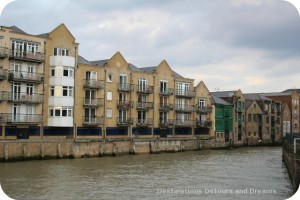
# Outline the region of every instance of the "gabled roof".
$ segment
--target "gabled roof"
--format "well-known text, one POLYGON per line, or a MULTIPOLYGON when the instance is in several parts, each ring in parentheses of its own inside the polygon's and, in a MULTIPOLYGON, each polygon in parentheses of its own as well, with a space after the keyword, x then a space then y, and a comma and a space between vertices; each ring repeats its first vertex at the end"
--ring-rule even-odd
POLYGON ((212 94, 220 98, 223 98, 228 97, 226 98, 234 96, 234 93, 237 91, 221 91, 219 92, 212 92, 212 94))
POLYGON ((141 72, 140 68, 137 67, 131 63, 129 63, 129 68, 133 71, 141 72))
POLYGON ((267 97, 262 94, 256 93, 247 93, 249 94, 244 94, 245 98, 246 99, 250 100, 265 101, 272 101, 271 99, 267 97))
POLYGON ((109 60, 110 59, 106 59, 102 60, 92 61, 89 62, 93 65, 100 66, 104 66, 109 60))
POLYGON ((12 27, 7 27, 10 28, 13 32, 23 34, 28 34, 16 26, 10 26, 12 27))
POLYGON ((300 93, 300 89, 288 89, 282 92, 283 93, 293 93, 291 92, 295 91, 299 94, 300 93))
POLYGON ((78 58, 78 62, 79 64, 92 65, 92 63, 91 63, 87 60, 81 56, 79 54, 78 58))
POLYGON ((212 93, 211 92, 212 101, 214 104, 229 105, 233 105, 231 104, 217 96, 212 93))
POLYGON ((260 93, 263 95, 267 97, 278 96, 291 96, 291 92, 275 92, 273 93, 260 93))
POLYGON ((248 109, 252 104, 255 100, 249 100, 245 101, 245 108, 248 109))

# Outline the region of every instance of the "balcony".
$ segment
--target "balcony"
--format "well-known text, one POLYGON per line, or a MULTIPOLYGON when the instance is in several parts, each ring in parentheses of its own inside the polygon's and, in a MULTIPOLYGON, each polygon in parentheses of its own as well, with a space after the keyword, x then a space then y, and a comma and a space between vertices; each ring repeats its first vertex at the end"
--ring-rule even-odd
POLYGON ((174 89, 173 88, 169 88, 165 89, 161 88, 159 90, 159 94, 165 96, 169 96, 174 94, 174 89))
POLYGON ((99 89, 103 89, 104 87, 104 81, 89 79, 84 79, 84 88, 99 89))
POLYGON ((133 108, 133 104, 134 105, 132 101, 122 100, 124 101, 117 101, 117 105, 118 109, 125 110, 132 108, 133 108))
POLYGON ((207 114, 212 112, 212 107, 210 106, 198 106, 198 112, 201 114, 207 114))
POLYGON ((212 122, 210 120, 206 120, 202 121, 198 120, 197 122, 196 120, 196 125, 198 128, 202 128, 200 127, 205 128, 210 128, 212 126, 212 122))
POLYGON ((194 112, 196 109, 196 107, 192 105, 177 104, 175 106, 175 111, 180 112, 194 112))
POLYGON ((153 109, 153 103, 151 102, 137 102, 137 109, 148 110, 149 109, 153 109))
POLYGON ((6 122, 7 116, 5 115, 8 115, 4 113, 0 113, 0 123, 2 123, 6 122))
POLYGON ((118 117, 117 120, 117 125, 120 126, 128 126, 133 125, 133 119, 132 118, 122 117, 118 117))
POLYGON ((103 125, 103 123, 104 121, 102 117, 88 116, 84 116, 83 119, 83 125, 88 126, 94 126, 103 125))
POLYGON ((3 91, 0 91, 0 103, 2 101, 6 101, 7 99, 7 92, 3 91))
POLYGON ((192 91, 184 90, 177 89, 176 92, 176 96, 187 97, 191 98, 196 96, 196 93, 192 91))
POLYGON ((26 52, 22 50, 10 50, 9 59, 23 61, 29 62, 42 63, 45 61, 45 55, 44 53, 36 52, 34 53, 30 52, 26 52))
POLYGON ((159 110, 168 112, 169 111, 173 110, 173 104, 166 104, 163 103, 159 104, 159 110))
POLYGON ((96 107, 103 106, 104 104, 104 99, 102 98, 85 98, 83 99, 84 101, 83 105, 87 107, 96 107))
POLYGON ((40 94, 35 94, 19 93, 8 93, 8 97, 7 99, 9 102, 16 103, 34 104, 44 103, 44 96, 40 94))
POLYGON ((152 86, 148 86, 138 85, 137 93, 152 94, 153 94, 154 90, 154 87, 152 86))
POLYGON ((18 82, 35 83, 43 83, 44 79, 44 74, 34 73, 22 71, 14 71, 10 70, 9 72, 8 79, 10 81, 18 82))
POLYGON ((242 106, 238 106, 237 108, 236 106, 236 112, 240 113, 244 111, 243 110, 242 106))
POLYGON ((42 122, 42 115, 40 114, 15 114, 9 113, 11 114, 6 114, 6 116, 4 116, 7 123, 14 124, 41 124, 42 122))
POLYGON ((192 120, 188 120, 176 119, 175 122, 175 126, 178 127, 194 127, 195 123, 196 122, 192 120))
POLYGON ((1 58, 6 58, 8 55, 8 48, 2 47, 0 47, 0 58, 3 59, 1 58))
POLYGON ((8 73, 7 70, 0 68, 0 82, 2 80, 6 80, 7 78, 8 73))
POLYGON ((144 127, 153 126, 153 119, 147 118, 145 119, 137 119, 136 127, 137 126, 139 126, 142 127, 140 126, 144 127))
POLYGON ((134 90, 134 85, 132 84, 119 83, 118 86, 118 91, 127 92, 135 91, 134 90))
POLYGON ((173 120, 160 120, 159 122, 159 126, 162 127, 166 127, 173 126, 174 122, 173 124, 173 120))

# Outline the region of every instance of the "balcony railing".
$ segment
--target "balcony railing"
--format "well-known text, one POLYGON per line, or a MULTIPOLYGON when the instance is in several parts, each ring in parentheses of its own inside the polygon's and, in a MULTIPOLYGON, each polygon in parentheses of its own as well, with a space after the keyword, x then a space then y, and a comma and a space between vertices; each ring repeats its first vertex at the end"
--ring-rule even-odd
POLYGON ((133 108, 133 104, 134 105, 132 101, 123 100, 121 101, 117 101, 117 107, 120 109, 128 109, 133 108))
POLYGON ((205 114, 213 112, 212 111, 212 107, 210 106, 198 106, 198 112, 202 114, 205 114))
POLYGON ((7 121, 6 118, 7 120, 7 116, 5 115, 8 115, 4 113, 0 113, 0 123, 3 123, 7 121))
POLYGON ((145 109, 145 110, 149 109, 153 109, 153 102, 137 102, 137 109, 145 109))
POLYGON ((7 78, 8 73, 7 70, 0 68, 0 80, 6 80, 7 78))
POLYGON ((192 91, 184 90, 177 89, 176 91, 176 95, 178 96, 187 97, 195 97, 196 95, 196 93, 192 91))
POLYGON ((45 59, 45 55, 44 53, 36 52, 35 53, 23 51, 24 50, 10 50, 10 53, 9 58, 11 59, 25 61, 30 62, 43 63, 45 59))
POLYGON ((145 119, 137 119, 136 124, 138 126, 152 126, 153 124, 153 119, 147 118, 145 119))
POLYGON ((134 91, 134 85, 132 84, 119 83, 118 86, 118 91, 129 92, 134 91))
POLYGON ((159 105, 159 109, 162 111, 168 111, 173 110, 173 104, 169 104, 161 103, 159 105))
POLYGON ((102 125, 104 121, 102 117, 88 116, 84 116, 83 119, 83 125, 90 126, 95 126, 102 125))
POLYGON ((152 86, 148 86, 138 85, 137 92, 140 93, 152 94, 154 91, 154 87, 152 86))
POLYGON ((175 126, 180 127, 194 127, 195 123, 196 122, 192 120, 188 120, 176 119, 175 122, 175 126))
POLYGON ((3 91, 0 91, 0 103, 2 101, 6 101, 7 99, 7 92, 3 91))
POLYGON ((212 122, 210 120, 206 120, 202 121, 198 120, 197 122, 196 120, 196 125, 197 127, 201 127, 210 128, 212 126, 212 122))
POLYGON ((196 109, 196 107, 192 105, 177 104, 175 104, 175 111, 180 112, 194 112, 196 109))
POLYGON ((103 106, 104 104, 104 99, 102 98, 84 98, 84 106, 95 107, 103 106))
POLYGON ((16 103, 20 103, 35 104, 44 102, 44 96, 40 94, 36 94, 18 93, 8 93, 8 98, 6 99, 10 102, 16 103))
POLYGON ((40 124, 42 121, 42 115, 40 114, 19 114, 11 113, 9 114, 5 114, 5 119, 4 119, 7 123, 16 124, 40 124))
POLYGON ((169 96, 174 94, 174 89, 173 88, 169 88, 165 89, 161 88, 160 87, 159 92, 160 95, 169 96))
POLYGON ((84 87, 87 88, 99 89, 103 89, 104 87, 104 81, 97 80, 91 79, 84 79, 84 87))
POLYGON ((117 125, 120 126, 128 126, 133 125, 133 118, 123 117, 118 117, 117 120, 117 125))
POLYGON ((44 75, 39 73, 34 73, 23 71, 15 71, 11 70, 10 72, 9 70, 8 79, 10 81, 21 82, 38 83, 42 83, 44 80, 44 75))
POLYGON ((173 126, 174 122, 173 124, 173 120, 160 120, 159 122, 159 126, 162 127, 166 127, 173 126))
POLYGON ((8 56, 8 52, 9 52, 8 48, 2 47, 0 47, 0 58, 4 58, 8 56))

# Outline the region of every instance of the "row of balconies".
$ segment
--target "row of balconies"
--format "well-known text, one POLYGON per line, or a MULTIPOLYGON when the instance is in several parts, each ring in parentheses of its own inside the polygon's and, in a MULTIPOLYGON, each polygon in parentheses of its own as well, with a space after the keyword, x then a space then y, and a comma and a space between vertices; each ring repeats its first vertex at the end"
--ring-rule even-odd
POLYGON ((44 80, 44 74, 29 72, 23 71, 19 71, 9 70, 9 71, 4 69, 0 69, 0 80, 4 80, 8 79, 10 81, 18 82, 35 83, 42 83, 44 80))
POLYGON ((43 63, 45 59, 45 54, 43 53, 37 52, 31 53, 33 52, 29 52, 22 50, 14 50, 3 47, 0 47, 0 57, 1 59, 5 58, 9 56, 9 59, 17 60, 22 61, 30 62, 43 63))
POLYGON ((0 123, 18 124, 40 124, 42 121, 42 115, 40 114, 23 114, 5 113, 0 113, 0 123))
POLYGON ((23 93, 14 93, 1 91, 0 94, 0 102, 2 101, 6 101, 14 103, 21 103, 32 104, 36 104, 44 102, 44 96, 40 94, 34 94, 36 93, 31 94, 23 93))

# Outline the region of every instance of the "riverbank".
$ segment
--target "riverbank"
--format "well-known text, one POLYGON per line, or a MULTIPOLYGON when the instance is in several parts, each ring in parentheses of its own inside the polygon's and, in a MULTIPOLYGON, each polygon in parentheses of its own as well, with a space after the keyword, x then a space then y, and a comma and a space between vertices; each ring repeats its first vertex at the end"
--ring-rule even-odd
MULTIPOLYGON (((0 140, 0 161, 13 161, 36 160, 50 159, 73 158, 95 157, 108 156, 113 156, 125 154, 144 154, 166 152, 173 152, 208 149, 224 149, 232 147, 229 143, 219 143, 212 139, 197 139, 163 138, 165 139, 116 139, 112 140, 94 139, 60 139, 22 140, 0 140)), ((242 147, 244 145, 238 145, 238 147, 242 147)))

